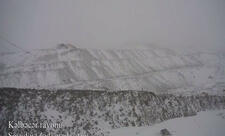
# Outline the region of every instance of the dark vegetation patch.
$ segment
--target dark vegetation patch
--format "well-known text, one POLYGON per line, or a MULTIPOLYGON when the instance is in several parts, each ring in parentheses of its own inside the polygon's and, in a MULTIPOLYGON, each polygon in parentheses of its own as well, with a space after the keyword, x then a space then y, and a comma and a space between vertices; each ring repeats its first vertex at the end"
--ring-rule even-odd
POLYGON ((82 134, 102 136, 108 136, 108 131, 104 128, 110 128, 108 129, 132 126, 143 126, 150 125, 164 121, 173 118, 196 115, 197 112, 212 109, 225 109, 225 96, 208 95, 202 94, 191 96, 177 96, 170 94, 163 94, 157 95, 151 92, 143 91, 134 91, 130 90, 118 91, 109 92, 111 91, 85 90, 44 90, 27 89, 5 88, 0 88, 0 135, 5 135, 10 131, 16 132, 19 131, 32 131, 33 133, 48 132, 48 129, 25 129, 15 130, 17 129, 9 130, 8 127, 8 121, 44 122, 57 122, 62 123, 65 119, 72 123, 72 125, 57 129, 52 130, 53 135, 69 132, 75 134, 82 134), (49 115, 48 110, 52 110, 58 114, 55 115, 49 115))

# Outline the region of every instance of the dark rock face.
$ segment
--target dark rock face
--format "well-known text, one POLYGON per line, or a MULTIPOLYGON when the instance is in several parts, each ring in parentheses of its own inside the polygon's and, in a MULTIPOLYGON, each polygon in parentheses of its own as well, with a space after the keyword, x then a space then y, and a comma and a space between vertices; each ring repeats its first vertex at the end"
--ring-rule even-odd
POLYGON ((171 134, 167 129, 163 129, 160 131, 161 135, 162 136, 171 136, 171 134))
POLYGON ((32 133, 47 133, 51 132, 52 135, 69 133, 74 135, 83 134, 93 136, 107 136, 109 128, 110 129, 131 126, 143 126, 155 124, 172 118, 195 115, 197 112, 212 109, 225 109, 225 96, 206 95, 184 96, 178 96, 167 94, 155 95, 154 93, 141 91, 124 91, 112 92, 88 90, 53 90, 55 91, 45 90, 19 89, 11 88, 2 88, 0 91, 0 135, 6 136, 8 132, 19 133, 23 133, 27 132, 32 133), (31 123, 33 122, 38 123, 59 123, 63 127, 57 128, 42 127, 36 128, 14 128, 9 129, 8 125, 9 121, 31 123))

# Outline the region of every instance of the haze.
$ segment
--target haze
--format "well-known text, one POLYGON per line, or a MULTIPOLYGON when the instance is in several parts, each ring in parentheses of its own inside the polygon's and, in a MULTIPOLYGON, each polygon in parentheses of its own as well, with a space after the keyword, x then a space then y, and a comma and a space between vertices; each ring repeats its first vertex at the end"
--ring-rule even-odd
MULTIPOLYGON (((70 43, 79 47, 92 48, 145 48, 151 45, 158 46, 183 51, 225 51, 225 0, 0 0, 0 35, 24 49, 28 50, 46 48, 51 48, 60 43, 70 43)), ((14 51, 16 49, 0 38, 0 48, 1 52, 6 51, 14 51)))

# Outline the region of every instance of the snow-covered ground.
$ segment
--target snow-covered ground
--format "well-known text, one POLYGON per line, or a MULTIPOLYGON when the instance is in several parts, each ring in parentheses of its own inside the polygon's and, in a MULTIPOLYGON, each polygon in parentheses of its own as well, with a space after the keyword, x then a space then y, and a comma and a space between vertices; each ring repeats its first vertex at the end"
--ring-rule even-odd
POLYGON ((216 111, 209 111, 199 112, 196 116, 181 118, 172 119, 152 126, 144 127, 132 127, 115 129, 111 131, 110 136, 160 136, 160 130, 165 128, 169 130, 172 134, 172 136, 225 136, 225 110, 220 110, 216 111))

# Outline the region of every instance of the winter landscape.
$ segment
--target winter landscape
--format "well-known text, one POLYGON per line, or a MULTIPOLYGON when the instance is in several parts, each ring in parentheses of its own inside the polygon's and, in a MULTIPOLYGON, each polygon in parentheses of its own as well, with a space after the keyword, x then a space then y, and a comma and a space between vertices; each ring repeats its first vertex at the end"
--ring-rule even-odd
POLYGON ((170 50, 155 47, 148 50, 112 50, 82 49, 69 44, 61 44, 52 49, 37 50, 27 53, 15 53, 1 54, 1 73, 0 78, 1 92, 1 110, 0 114, 1 134, 6 136, 9 131, 15 134, 23 133, 20 135, 31 134, 47 134, 51 132, 51 135, 84 135, 111 136, 134 135, 141 136, 150 135, 154 136, 167 134, 161 134, 161 130, 165 129, 168 130, 168 135, 184 135, 201 136, 212 135, 223 136, 225 123, 224 115, 225 101, 225 54, 201 53, 180 55, 170 50), (28 123, 30 122, 61 123, 61 128, 20 128, 8 128, 8 121, 22 121, 28 123))
POLYGON ((225 0, 219 0, 0 0, 0 136, 225 136, 225 15, 225 0))

